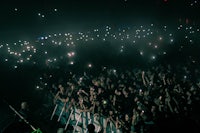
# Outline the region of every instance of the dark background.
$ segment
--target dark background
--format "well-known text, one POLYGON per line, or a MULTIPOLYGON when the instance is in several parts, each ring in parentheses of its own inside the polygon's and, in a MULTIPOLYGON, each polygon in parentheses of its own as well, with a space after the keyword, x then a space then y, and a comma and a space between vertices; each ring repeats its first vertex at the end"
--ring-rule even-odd
MULTIPOLYGON (((30 40, 34 40, 39 36, 51 32, 77 31, 80 30, 89 30, 95 27, 101 27, 107 25, 115 26, 116 27, 133 25, 154 23, 159 24, 165 24, 173 26, 177 25, 177 23, 189 20, 190 24, 199 24, 200 20, 199 12, 200 10, 200 5, 199 3, 191 7, 190 4, 192 0, 126 0, 128 1, 120 0, 49 0, 0 0, 0 41, 5 42, 15 41, 19 39, 30 40), (44 14, 44 18, 38 16, 38 13, 44 14), (55 7, 59 11, 54 11, 55 7), (14 11, 16 7, 18 11, 14 11)), ((17 70, 10 69, 7 65, 0 63, 0 94, 1 98, 0 103, 0 128, 5 127, 8 123, 12 121, 12 111, 8 108, 8 104, 3 101, 4 100, 18 109, 19 109, 21 101, 29 101, 32 110, 38 110, 42 105, 39 104, 40 96, 33 92, 35 86, 36 80, 44 70, 40 67, 26 66, 21 66, 21 68, 17 70)), ((115 59, 112 58, 106 62, 113 60, 113 64, 121 64, 115 59)), ((162 59, 165 60, 170 59, 174 56, 172 51, 172 55, 162 59)), ((126 57, 121 57, 122 63, 126 57)), ((45 125, 43 122, 37 126, 45 125)), ((33 114, 38 115, 34 111, 33 114)))

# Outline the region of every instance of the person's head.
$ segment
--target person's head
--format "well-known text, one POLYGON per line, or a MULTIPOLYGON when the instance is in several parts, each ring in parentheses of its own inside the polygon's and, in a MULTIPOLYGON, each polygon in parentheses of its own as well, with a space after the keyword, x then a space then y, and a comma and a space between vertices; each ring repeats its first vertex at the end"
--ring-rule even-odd
POLYGON ((151 112, 155 112, 156 110, 156 106, 152 106, 151 108, 151 112))
POLYGON ((27 102, 22 102, 21 105, 21 109, 28 109, 28 105, 27 102))
POLYGON ((129 115, 127 114, 125 114, 125 121, 129 121, 129 115))
POLYGON ((95 131, 95 126, 93 124, 89 124, 87 127, 89 133, 94 133, 95 131))
POLYGON ((111 116, 113 115, 113 111, 111 109, 109 112, 110 117, 111 116))
POLYGON ((64 92, 64 88, 61 84, 58 86, 61 92, 64 92))

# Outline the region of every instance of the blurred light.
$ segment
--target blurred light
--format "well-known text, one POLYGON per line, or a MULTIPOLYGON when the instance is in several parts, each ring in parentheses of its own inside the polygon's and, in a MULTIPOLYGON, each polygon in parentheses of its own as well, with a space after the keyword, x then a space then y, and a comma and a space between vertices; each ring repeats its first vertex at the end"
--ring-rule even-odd
POLYGON ((76 54, 73 52, 70 54, 73 56, 76 54))
POLYGON ((154 56, 152 56, 152 58, 154 61, 156 57, 154 56))
POLYGON ((88 67, 91 68, 92 66, 92 64, 88 64, 88 67))
POLYGON ((71 57, 72 56, 71 53, 68 53, 68 56, 71 57))

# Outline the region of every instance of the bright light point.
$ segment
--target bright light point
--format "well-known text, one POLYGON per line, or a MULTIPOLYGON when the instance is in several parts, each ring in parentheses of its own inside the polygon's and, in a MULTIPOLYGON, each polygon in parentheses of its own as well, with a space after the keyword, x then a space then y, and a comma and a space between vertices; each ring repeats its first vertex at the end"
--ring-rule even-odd
POLYGON ((37 89, 39 89, 39 86, 36 86, 37 89))
POLYGON ((71 57, 72 56, 71 53, 68 53, 68 56, 71 57))
POLYGON ((45 55, 46 54, 49 52, 45 51, 45 55))
POLYGON ((44 18, 46 16, 43 15, 40 17, 44 18))
POLYGON ((15 70, 17 67, 18 66, 14 66, 15 70))
POLYGON ((41 13, 38 13, 38 16, 41 16, 41 13))
POLYGON ((162 37, 159 37, 159 40, 162 40, 162 37))
POLYGON ((170 38, 170 42, 173 42, 175 40, 171 39, 170 38))
POLYGON ((57 12, 57 9, 54 9, 55 12, 57 12))
POLYGON ((75 63, 72 61, 69 63, 72 65, 75 63))
POLYGON ((9 61, 7 60, 9 59, 5 59, 5 62, 9 61))
POLYGON ((166 52, 163 52, 164 55, 166 55, 166 52))
POLYGON ((143 55, 143 52, 141 50, 140 55, 143 55))
POLYGON ((154 61, 156 57, 154 56, 152 56, 152 58, 154 61))
POLYGON ((92 64, 88 64, 88 67, 91 68, 92 66, 92 64))
POLYGON ((155 44, 154 48, 158 48, 157 44, 156 46, 155 44))
POLYGON ((13 10, 18 11, 18 9, 16 8, 13 10))

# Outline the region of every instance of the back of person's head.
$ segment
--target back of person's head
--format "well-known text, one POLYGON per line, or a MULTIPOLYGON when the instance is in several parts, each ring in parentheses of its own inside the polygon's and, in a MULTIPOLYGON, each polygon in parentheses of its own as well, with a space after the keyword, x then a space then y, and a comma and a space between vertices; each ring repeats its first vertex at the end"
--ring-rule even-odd
POLYGON ((89 124, 87 127, 89 133, 95 133, 95 126, 93 124, 89 124))
POLYGON ((21 105, 21 109, 28 109, 28 105, 27 102, 22 102, 21 105))

